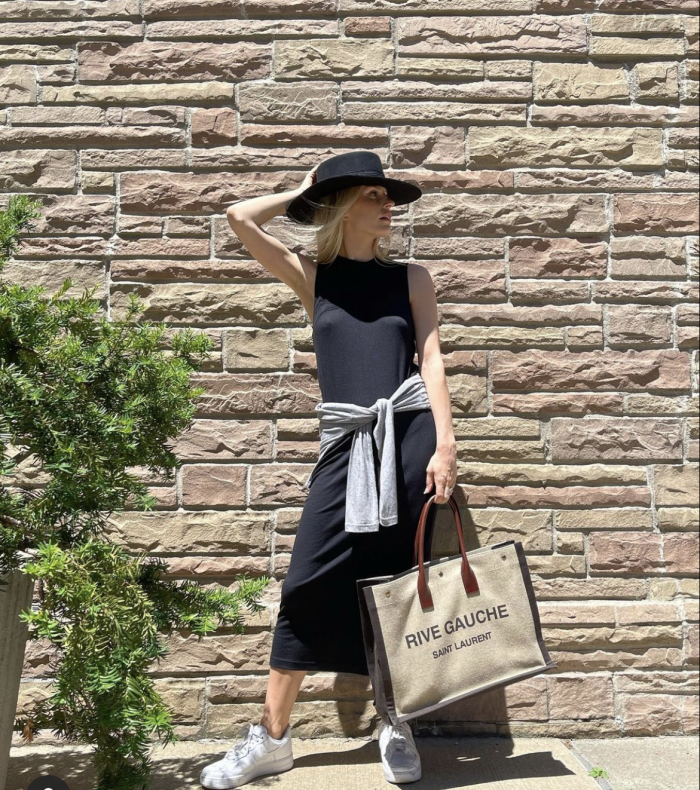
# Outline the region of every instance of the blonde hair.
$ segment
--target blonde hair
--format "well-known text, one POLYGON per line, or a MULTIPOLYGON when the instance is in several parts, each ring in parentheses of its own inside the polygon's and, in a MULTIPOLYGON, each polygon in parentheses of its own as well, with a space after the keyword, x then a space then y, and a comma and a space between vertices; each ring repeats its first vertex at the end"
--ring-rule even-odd
MULTIPOLYGON (((313 208, 312 222, 315 232, 318 263, 328 263, 332 261, 340 254, 340 250, 343 245, 343 218, 352 205, 357 201, 366 185, 359 185, 337 191, 322 198, 320 202, 308 201, 313 208)), ((380 262, 397 265, 389 256, 389 242, 380 237, 376 237, 373 244, 373 254, 380 262)))

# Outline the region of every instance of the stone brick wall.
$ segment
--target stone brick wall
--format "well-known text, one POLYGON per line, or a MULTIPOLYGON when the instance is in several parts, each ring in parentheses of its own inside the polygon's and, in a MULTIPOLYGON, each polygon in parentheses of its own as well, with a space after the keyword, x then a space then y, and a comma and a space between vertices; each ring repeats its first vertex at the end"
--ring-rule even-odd
MULTIPOLYGON (((115 538, 168 558, 174 576, 230 586, 238 573, 271 574, 264 613, 252 619, 245 636, 220 632, 202 641, 180 634, 157 672, 159 685, 175 708, 182 737, 230 737, 262 710, 277 603, 318 442, 314 405, 320 399, 309 322, 297 297, 248 255, 226 224, 224 210, 234 200, 296 187, 309 168, 331 154, 361 147, 379 152, 388 173, 420 182, 426 195, 398 216, 394 253, 427 266, 438 291, 442 343, 459 445, 459 492, 470 547, 512 537, 525 543, 557 672, 440 710, 436 731, 578 735, 689 733, 698 730, 698 245, 698 21, 696 0, 246 0, 237 4, 218 0, 69 1, 62 3, 2 3, 0 38, 0 152, 2 203, 10 192, 41 196, 45 214, 5 274, 15 281, 56 287, 70 275, 76 291, 96 283, 110 316, 122 315, 130 291, 144 298, 146 318, 205 331, 216 343, 212 361, 197 379, 208 387, 193 429, 176 446, 184 464, 174 488, 152 483, 161 507, 154 513, 127 512, 114 517, 115 538)), ((373 725, 370 687, 356 676, 307 675, 292 717, 299 735, 370 734, 373 725)), ((36 644, 28 651, 20 707, 48 688, 47 653, 36 644)), ((458 550, 442 511, 435 540, 435 556, 458 550)))

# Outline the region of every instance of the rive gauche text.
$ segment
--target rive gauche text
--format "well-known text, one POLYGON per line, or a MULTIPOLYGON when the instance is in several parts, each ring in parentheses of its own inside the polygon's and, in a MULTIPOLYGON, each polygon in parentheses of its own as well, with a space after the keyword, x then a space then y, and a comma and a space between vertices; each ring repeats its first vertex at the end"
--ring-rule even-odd
MULTIPOLYGON (((441 632, 440 624, 433 625, 425 629, 421 629, 414 633, 404 635, 408 649, 441 639, 446 635, 452 635, 463 629, 469 629, 488 622, 503 619, 509 617, 507 605, 503 604, 498 606, 479 610, 445 621, 441 632)), ((491 636, 491 631, 471 638, 434 652, 435 657, 451 650, 466 647, 472 644, 489 640, 491 636)))

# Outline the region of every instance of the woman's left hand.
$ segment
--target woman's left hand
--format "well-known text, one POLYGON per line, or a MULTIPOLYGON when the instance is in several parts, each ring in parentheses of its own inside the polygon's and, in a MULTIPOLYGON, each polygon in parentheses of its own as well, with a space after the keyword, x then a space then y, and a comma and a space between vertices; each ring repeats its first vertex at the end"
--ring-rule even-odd
POLYGON ((456 445, 452 444, 438 448, 430 460, 427 470, 425 494, 431 491, 435 484, 435 504, 441 504, 447 502, 456 484, 457 478, 456 445))

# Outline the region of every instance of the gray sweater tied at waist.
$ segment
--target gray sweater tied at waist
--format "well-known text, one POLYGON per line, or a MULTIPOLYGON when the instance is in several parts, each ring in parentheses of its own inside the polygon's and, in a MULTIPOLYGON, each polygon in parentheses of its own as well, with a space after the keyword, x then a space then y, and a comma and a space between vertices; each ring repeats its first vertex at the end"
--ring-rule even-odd
POLYGON ((388 526, 398 523, 397 484, 394 427, 394 412, 432 408, 425 384, 418 371, 402 383, 388 399, 382 397, 369 407, 343 402, 323 402, 316 405, 315 410, 319 414, 320 444, 319 458, 305 485, 309 488, 321 461, 327 452, 350 432, 354 432, 350 452, 346 493, 345 532, 365 532, 378 531, 379 525, 388 526), (380 462, 380 492, 377 496, 372 434, 377 445, 380 462), (376 424, 371 436, 372 424, 376 416, 376 424))

